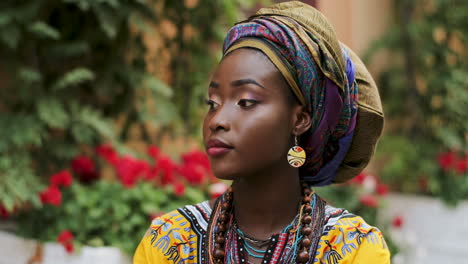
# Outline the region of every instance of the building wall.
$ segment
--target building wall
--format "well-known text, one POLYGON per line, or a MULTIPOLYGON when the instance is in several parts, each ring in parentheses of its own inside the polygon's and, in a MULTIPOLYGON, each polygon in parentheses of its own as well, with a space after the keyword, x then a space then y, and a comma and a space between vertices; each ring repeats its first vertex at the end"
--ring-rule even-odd
POLYGON ((384 33, 391 21, 392 7, 392 0, 317 0, 317 7, 331 22, 334 26, 340 40, 354 50, 357 54, 362 56, 368 48, 371 43, 384 33))

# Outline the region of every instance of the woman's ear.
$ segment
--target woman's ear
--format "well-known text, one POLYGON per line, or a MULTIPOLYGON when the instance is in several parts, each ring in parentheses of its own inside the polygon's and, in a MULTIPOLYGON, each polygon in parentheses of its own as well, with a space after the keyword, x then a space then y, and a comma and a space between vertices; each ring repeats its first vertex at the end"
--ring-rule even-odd
POLYGON ((297 106, 294 112, 295 117, 294 119, 295 123, 293 125, 293 133, 298 136, 302 135, 304 133, 308 130, 309 130, 312 124, 311 121, 311 117, 309 113, 305 110, 305 107, 301 106, 297 106))

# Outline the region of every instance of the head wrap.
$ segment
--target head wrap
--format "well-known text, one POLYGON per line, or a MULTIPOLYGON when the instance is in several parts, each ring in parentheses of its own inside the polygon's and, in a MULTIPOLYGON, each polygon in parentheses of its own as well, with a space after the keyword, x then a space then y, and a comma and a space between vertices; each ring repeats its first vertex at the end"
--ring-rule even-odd
POLYGON ((311 185, 319 186, 337 182, 343 182, 359 173, 369 162, 383 127, 383 114, 377 88, 366 68, 355 54, 343 44, 339 42, 331 25, 321 13, 312 7, 297 1, 277 4, 271 7, 260 9, 255 15, 231 28, 227 34, 223 47, 224 56, 238 48, 253 48, 262 51, 279 70, 301 104, 305 106, 311 116, 312 124, 310 129, 300 137, 300 145, 306 150, 307 156, 306 163, 300 170, 300 176, 311 185))

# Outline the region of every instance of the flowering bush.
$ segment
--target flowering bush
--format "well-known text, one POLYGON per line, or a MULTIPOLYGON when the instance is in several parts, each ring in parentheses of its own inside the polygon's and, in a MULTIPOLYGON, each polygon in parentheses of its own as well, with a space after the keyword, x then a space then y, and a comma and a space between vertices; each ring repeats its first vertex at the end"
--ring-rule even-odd
POLYGON ((381 205, 381 198, 387 194, 389 190, 388 186, 380 181, 376 176, 364 172, 362 172, 347 183, 325 187, 316 188, 317 192, 332 205, 341 208, 345 208, 351 212, 360 215, 371 224, 377 224, 377 210, 381 205))
MULTIPOLYGON (((466 166, 466 160, 468 148, 468 88, 468 60, 465 45, 468 29, 464 15, 468 12, 468 1, 448 0, 394 0, 394 17, 400 17, 384 36, 380 38, 370 50, 370 54, 383 49, 387 55, 385 66, 376 78, 383 103, 387 123, 384 136, 380 141, 377 155, 382 158, 383 170, 380 174, 385 182, 391 185, 392 190, 408 193, 426 194, 439 197, 450 204, 455 204, 459 201, 468 199, 468 176, 466 166)), ((380 60, 377 56, 373 59, 380 60)))
POLYGON ((435 196, 440 198, 450 205, 455 205, 457 202, 468 199, 468 151, 464 151, 453 149, 447 149, 440 151, 438 146, 429 144, 419 145, 414 145, 408 140, 401 137, 387 136, 381 142, 379 146, 379 152, 377 156, 384 164, 380 173, 382 180, 388 184, 393 191, 397 191, 405 193, 414 193, 435 196))
MULTIPOLYGON (((62 170, 50 177, 48 186, 39 195, 43 206, 39 208, 22 209, 13 216, 18 222, 20 235, 46 241, 57 241, 64 246, 67 252, 71 252, 83 245, 96 246, 116 246, 131 254, 148 226, 150 219, 186 204, 197 203, 221 194, 226 188, 225 184, 214 181, 206 155, 198 150, 183 154, 179 164, 163 154, 154 146, 149 146, 147 155, 141 159, 130 156, 121 156, 109 145, 103 145, 96 148, 96 157, 79 156, 71 161, 71 169, 62 170), (115 174, 115 179, 102 179, 97 165, 101 163, 111 166, 115 174)), ((6 216, 6 211, 0 208, 2 217, 6 216)))

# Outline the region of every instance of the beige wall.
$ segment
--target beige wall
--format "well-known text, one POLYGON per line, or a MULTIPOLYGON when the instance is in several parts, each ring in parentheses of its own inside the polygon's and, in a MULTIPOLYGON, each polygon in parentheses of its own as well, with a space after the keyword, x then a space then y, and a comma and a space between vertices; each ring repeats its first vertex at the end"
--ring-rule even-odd
POLYGON ((318 0, 318 8, 331 22, 334 26, 340 40, 354 50, 358 55, 362 55, 367 49, 372 41, 378 38, 385 30, 391 21, 392 5, 390 0, 318 0))

